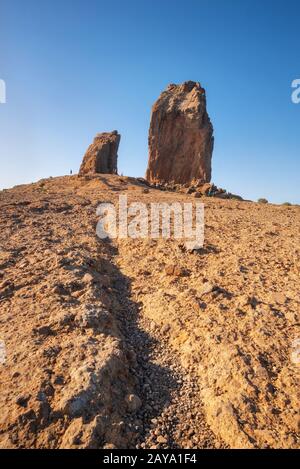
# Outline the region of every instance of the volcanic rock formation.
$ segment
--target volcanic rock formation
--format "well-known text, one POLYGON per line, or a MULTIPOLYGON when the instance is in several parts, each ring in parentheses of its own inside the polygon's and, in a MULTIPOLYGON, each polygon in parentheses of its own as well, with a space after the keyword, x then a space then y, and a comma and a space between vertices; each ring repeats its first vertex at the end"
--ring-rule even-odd
POLYGON ((97 134, 93 142, 89 147, 83 159, 80 169, 79 174, 87 174, 102 173, 117 174, 117 167, 118 149, 121 136, 116 130, 112 132, 102 133, 97 134))
POLYGON ((151 182, 168 182, 184 184, 194 181, 203 183, 211 181, 211 161, 214 141, 213 134, 213 128, 206 109, 206 100, 205 91, 198 82, 188 81, 180 85, 170 84, 153 106, 149 134, 149 160, 146 175, 147 180, 151 182))

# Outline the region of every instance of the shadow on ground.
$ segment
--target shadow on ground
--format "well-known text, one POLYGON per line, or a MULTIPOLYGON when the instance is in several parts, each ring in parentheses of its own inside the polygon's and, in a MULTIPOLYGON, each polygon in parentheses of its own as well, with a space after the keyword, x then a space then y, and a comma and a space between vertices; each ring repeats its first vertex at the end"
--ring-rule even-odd
MULTIPOLYGON (((159 418, 165 408, 170 404, 172 391, 180 388, 174 373, 169 368, 158 365, 154 362, 155 352, 157 355, 157 340, 140 327, 138 319, 141 305, 132 300, 131 287, 131 279, 125 276, 113 262, 114 257, 118 254, 117 248, 111 244, 110 240, 101 240, 101 250, 103 250, 103 244, 108 258, 103 262, 103 251, 99 258, 101 258, 102 266, 109 274, 113 280, 113 290, 120 307, 117 315, 117 319, 120 325, 120 330, 124 338, 124 348, 129 351, 133 351, 136 356, 136 364, 129 371, 136 377, 136 394, 140 397, 142 404, 140 408, 134 415, 129 413, 125 417, 125 421, 128 428, 132 431, 134 436, 129 447, 134 448, 144 442, 153 424, 152 420, 159 418)), ((168 447, 175 448, 176 444, 172 440, 171 436, 169 436, 168 447)))

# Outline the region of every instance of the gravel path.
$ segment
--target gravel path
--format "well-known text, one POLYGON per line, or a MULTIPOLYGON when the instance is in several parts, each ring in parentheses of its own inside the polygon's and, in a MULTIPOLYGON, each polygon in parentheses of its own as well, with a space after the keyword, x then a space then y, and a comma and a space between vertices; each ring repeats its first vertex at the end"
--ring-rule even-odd
POLYGON ((168 343, 165 334, 150 321, 143 317, 142 306, 131 301, 129 280, 123 278, 118 286, 120 303, 124 305, 124 309, 120 315, 121 328, 124 335, 127 347, 135 352, 137 366, 131 370, 138 380, 137 393, 141 397, 142 404, 136 415, 128 418, 127 422, 128 428, 136 434, 136 448, 152 449, 161 448, 182 448, 186 449, 209 448, 219 448, 224 446, 215 437, 205 422, 197 380, 190 372, 185 370, 180 366, 179 361, 168 343))

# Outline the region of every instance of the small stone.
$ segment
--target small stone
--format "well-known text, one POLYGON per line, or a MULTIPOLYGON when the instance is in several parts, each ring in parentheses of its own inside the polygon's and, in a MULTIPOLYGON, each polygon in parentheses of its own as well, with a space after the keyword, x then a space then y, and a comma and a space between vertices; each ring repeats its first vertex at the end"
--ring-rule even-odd
POLYGON ((83 278, 84 279, 82 279, 84 283, 93 283, 94 279, 92 275, 90 273, 86 273, 83 278))
POLYGON ((167 275, 172 275, 177 277, 182 276, 184 275, 184 271, 181 267, 174 265, 168 265, 170 266, 166 266, 165 271, 167 275))
POLYGON ((72 292, 72 297, 74 298, 78 298, 83 295, 84 291, 83 290, 79 290, 79 291, 72 292))
POLYGON ((258 365, 254 367, 254 370, 255 376, 259 378, 259 379, 263 379, 265 380, 269 379, 269 374, 267 370, 267 369, 260 365, 258 365))
POLYGON ((171 328, 170 324, 166 324, 162 327, 161 331, 162 333, 166 333, 169 332, 169 331, 171 328))
POLYGON ((133 413, 134 412, 138 411, 140 409, 142 405, 142 401, 141 400, 138 396, 134 394, 129 394, 126 399, 128 411, 133 413))
POLYGON ((117 449, 115 445, 112 443, 106 443, 103 447, 103 449, 110 450, 117 449))
POLYGON ((208 282, 206 283, 205 283, 201 289, 200 294, 200 296, 202 296, 210 293, 214 291, 215 287, 212 283, 208 282))
POLYGON ((200 308, 199 302, 195 300, 194 299, 191 303, 191 305, 192 309, 196 312, 198 312, 200 308))
POLYGON ((165 444, 167 443, 167 439, 161 435, 160 434, 157 438, 157 442, 160 444, 165 444))
POLYGON ((168 265, 170 266, 166 266, 165 271, 167 275, 173 275, 175 267, 174 265, 168 265))
POLYGON ((31 396, 29 395, 21 395, 23 396, 19 396, 16 400, 17 405, 19 405, 21 407, 27 407, 27 404, 31 396))
POLYGON ((184 273, 183 269, 177 266, 175 266, 174 271, 174 276, 178 276, 176 277, 183 276, 184 274, 184 273))

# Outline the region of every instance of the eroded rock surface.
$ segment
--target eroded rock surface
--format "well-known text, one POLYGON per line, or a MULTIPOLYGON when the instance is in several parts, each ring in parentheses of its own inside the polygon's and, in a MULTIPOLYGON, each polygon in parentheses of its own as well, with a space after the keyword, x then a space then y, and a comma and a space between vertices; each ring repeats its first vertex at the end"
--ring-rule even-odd
POLYGON ((153 106, 149 134, 149 159, 146 177, 150 182, 190 183, 195 180, 202 183, 211 182, 211 162, 214 142, 213 133, 213 128, 206 109, 206 101, 205 90, 201 87, 200 83, 189 81, 180 85, 170 84, 153 106))
POLYGON ((118 149, 121 137, 116 130, 112 132, 102 133, 97 134, 93 142, 89 147, 83 159, 80 169, 79 174, 94 174, 96 173, 117 174, 117 167, 118 149))

